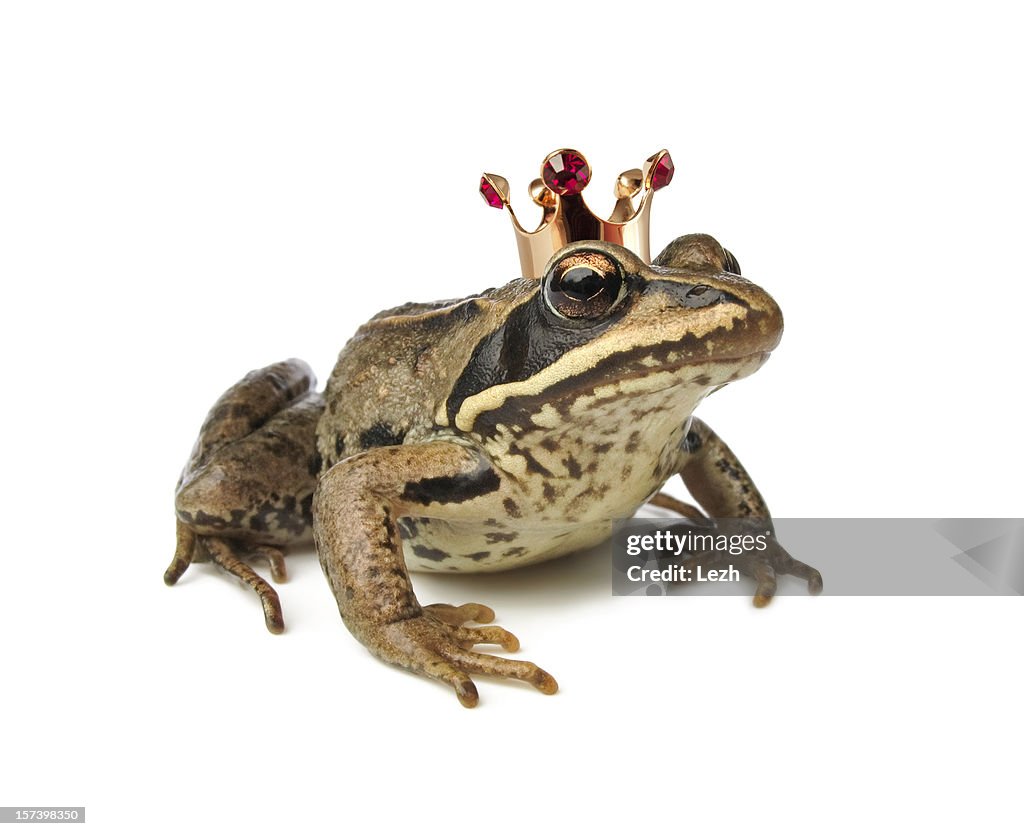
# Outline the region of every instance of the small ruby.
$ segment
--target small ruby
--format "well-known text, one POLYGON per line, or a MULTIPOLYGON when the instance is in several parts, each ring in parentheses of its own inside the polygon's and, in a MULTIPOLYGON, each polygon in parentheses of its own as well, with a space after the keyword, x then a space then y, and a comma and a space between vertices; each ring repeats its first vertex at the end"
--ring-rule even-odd
POLYGON ((576 151, 566 150, 553 155, 545 162, 542 172, 543 181, 552 191, 560 195, 579 194, 588 183, 591 175, 590 168, 584 157, 576 151))
POLYGON ((480 183, 480 193, 489 206, 500 209, 504 207, 504 202, 496 190, 485 177, 482 177, 480 183))
POLYGON ((658 162, 655 167, 651 177, 651 186, 652 190, 656 191, 668 185, 671 181, 674 175, 674 165, 669 154, 665 153, 658 162))

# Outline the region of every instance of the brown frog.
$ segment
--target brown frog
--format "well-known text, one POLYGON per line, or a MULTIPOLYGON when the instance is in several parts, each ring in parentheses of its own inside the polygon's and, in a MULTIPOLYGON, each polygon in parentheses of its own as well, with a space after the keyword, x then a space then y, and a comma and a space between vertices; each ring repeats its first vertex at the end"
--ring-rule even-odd
MULTIPOLYGON (((372 317, 345 346, 322 394, 308 365, 293 359, 252 372, 225 393, 210 411, 176 489, 177 549, 164 581, 173 585, 193 560, 211 560, 258 592, 270 632, 285 628, 277 592, 248 565, 247 558, 267 558, 274 581, 285 580, 284 549, 313 539, 345 625, 376 657, 451 685, 465 707, 479 701, 472 673, 494 674, 525 680, 547 695, 557 690, 555 678, 534 664, 473 651, 481 643, 516 651, 519 640, 499 626, 465 626, 490 622, 495 614, 483 604, 421 606, 414 593, 408 570, 495 573, 571 553, 607 539, 613 519, 629 517, 647 501, 701 519, 700 510, 658 492, 677 473, 708 516, 771 521, 767 506, 743 467, 722 440, 692 413, 707 393, 758 370, 781 339, 781 310, 765 291, 741 277, 737 261, 709 235, 677 238, 650 264, 629 249, 607 241, 573 241, 551 256, 540 279, 524 278, 461 300, 399 306, 372 317)), ((773 539, 773 548, 747 570, 759 581, 754 603, 765 605, 774 594, 777 574, 792 573, 820 592, 822 579, 814 569, 793 559, 773 539)))

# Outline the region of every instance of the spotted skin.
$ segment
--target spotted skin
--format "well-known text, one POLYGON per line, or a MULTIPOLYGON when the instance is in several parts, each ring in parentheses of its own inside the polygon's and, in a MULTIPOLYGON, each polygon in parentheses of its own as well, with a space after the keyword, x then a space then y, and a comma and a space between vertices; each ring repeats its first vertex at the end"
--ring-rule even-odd
MULTIPOLYGON (((477 704, 473 673, 521 678, 546 694, 556 691, 555 679, 533 664, 475 652, 477 643, 517 649, 518 639, 498 627, 466 627, 493 619, 493 611, 479 604, 421 606, 415 595, 408 571, 495 573, 563 555, 606 540, 613 519, 629 517, 648 499, 694 518, 734 516, 771 524, 766 504, 735 456, 693 412, 710 391, 757 371, 780 340, 782 316, 769 295, 738 275, 738 262, 712 238, 699 235, 676 239, 650 266, 614 244, 582 241, 556 254, 543 281, 520 279, 476 296, 432 304, 409 303, 379 314, 361 327, 341 352, 323 394, 315 393, 312 371, 298 360, 252 372, 214 404, 175 495, 179 545, 165 579, 172 584, 193 560, 210 559, 258 592, 270 630, 284 629, 277 594, 242 558, 261 556, 282 579, 284 549, 312 538, 345 625, 375 656, 451 686, 464 706, 477 704), (584 268, 601 292, 581 303, 557 287, 562 263, 584 268), (665 482, 678 473, 703 510, 659 493, 665 482)), ((763 565, 748 567, 759 582, 757 603, 770 600, 775 574, 789 571, 820 587, 820 576, 780 552, 763 565)))

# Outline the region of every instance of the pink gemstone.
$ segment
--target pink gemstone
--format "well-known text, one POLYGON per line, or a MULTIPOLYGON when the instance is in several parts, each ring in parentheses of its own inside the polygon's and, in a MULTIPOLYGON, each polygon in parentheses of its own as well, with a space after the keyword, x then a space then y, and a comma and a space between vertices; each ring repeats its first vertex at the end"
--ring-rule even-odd
POLYGON ((674 166, 670 156, 667 152, 658 162, 655 167, 651 177, 651 188, 656 191, 668 185, 671 181, 674 175, 674 166))
POLYGON ((576 151, 566 150, 552 156, 544 165, 542 173, 543 180, 549 189, 559 195, 570 195, 580 193, 590 180, 591 172, 588 164, 583 156, 576 151))
POLYGON ((504 203, 497 191, 488 181, 485 177, 481 177, 479 191, 488 205, 494 208, 503 209, 504 203))

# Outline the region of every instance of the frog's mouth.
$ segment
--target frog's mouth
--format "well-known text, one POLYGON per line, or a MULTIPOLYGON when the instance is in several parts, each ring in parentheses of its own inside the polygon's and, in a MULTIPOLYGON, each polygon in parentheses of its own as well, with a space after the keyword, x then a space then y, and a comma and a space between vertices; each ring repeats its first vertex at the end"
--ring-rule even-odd
MULTIPOLYGON (((777 343, 779 332, 773 334, 746 318, 734 319, 727 324, 720 323, 700 332, 693 329, 666 339, 667 325, 616 332, 610 329, 589 342, 553 356, 536 371, 508 376, 478 391, 470 391, 455 399, 450 397, 438 411, 438 422, 453 424, 460 430, 469 431, 481 418, 486 426, 496 421, 496 415, 528 409, 530 404, 540 407, 578 398, 590 391, 609 386, 608 397, 637 394, 686 382, 708 390, 720 384, 746 376, 758 368, 777 343), (688 368, 701 369, 689 380, 681 380, 688 368)), ((598 401, 605 395, 597 393, 598 401)))
POLYGON ((615 376, 595 377, 592 370, 563 380, 543 391, 511 395, 490 409, 482 410, 475 418, 473 429, 487 436, 495 434, 498 425, 515 426, 547 425, 538 416, 546 416, 556 423, 555 414, 567 415, 574 410, 579 414, 580 404, 584 403, 587 412, 600 409, 602 404, 633 400, 640 402, 657 395, 678 391, 681 401, 694 406, 712 392, 757 370, 771 354, 767 350, 738 357, 681 361, 676 363, 632 368, 615 376))
POLYGON ((663 384, 650 387, 636 387, 648 393, 654 394, 681 387, 706 389, 708 394, 722 388, 729 383, 746 377, 758 370, 771 355, 771 351, 760 351, 732 358, 722 357, 713 359, 695 360, 653 367, 645 371, 636 371, 621 375, 619 381, 640 381, 667 375, 671 378, 663 384))

